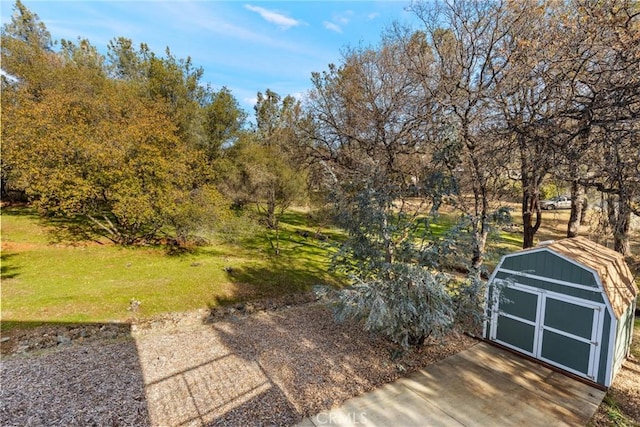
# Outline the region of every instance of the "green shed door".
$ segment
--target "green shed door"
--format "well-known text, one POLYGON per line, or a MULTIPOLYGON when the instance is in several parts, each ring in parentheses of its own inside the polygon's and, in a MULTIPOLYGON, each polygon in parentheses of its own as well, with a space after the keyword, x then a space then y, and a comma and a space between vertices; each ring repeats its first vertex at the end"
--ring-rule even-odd
POLYGON ((549 291, 545 291, 516 283, 503 288, 494 295, 493 310, 491 316, 490 339, 570 372, 595 381, 597 378, 604 313, 604 306, 593 302, 549 291))
POLYGON ((603 309, 586 301, 567 299, 563 296, 545 294, 543 297, 541 331, 539 335, 539 358, 568 371, 588 378, 595 381, 597 376, 600 347, 600 339, 603 309))
POLYGON ((491 339, 504 345, 532 356, 537 357, 537 349, 541 298, 542 294, 534 290, 509 286, 501 289, 500 294, 496 293, 496 299, 493 306, 497 308, 492 315, 491 339))

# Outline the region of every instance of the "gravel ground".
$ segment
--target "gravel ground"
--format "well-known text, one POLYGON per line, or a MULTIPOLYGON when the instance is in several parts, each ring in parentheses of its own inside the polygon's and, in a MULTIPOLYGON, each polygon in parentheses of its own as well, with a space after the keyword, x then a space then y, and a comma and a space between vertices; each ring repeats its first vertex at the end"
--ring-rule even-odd
POLYGON ((456 332, 443 341, 430 342, 418 351, 403 353, 393 344, 365 333, 355 324, 336 325, 328 308, 312 302, 273 310, 232 310, 224 316, 212 316, 204 311, 174 315, 133 325, 131 335, 77 342, 59 338, 51 349, 29 351, 26 345, 13 346, 21 351, 6 355, 1 362, 0 424, 4 426, 126 426, 209 426, 290 425, 421 367, 447 357, 473 345, 476 341, 456 332))
MULTIPOLYGON (((368 335, 355 324, 336 324, 329 309, 317 303, 297 299, 294 306, 267 303, 233 307, 212 313, 204 311, 174 314, 125 326, 111 325, 61 328, 46 326, 25 332, 20 331, 2 344, 3 358, 0 364, 0 426, 203 426, 290 425, 422 367, 474 345, 475 341, 464 334, 454 333, 442 341, 431 341, 417 351, 404 353, 388 341, 368 335)), ((640 425, 640 361, 632 359, 625 362, 610 391, 620 408, 636 425, 640 425)), ((609 417, 604 404, 588 424, 596 427, 616 425, 609 417)))
POLYGON ((40 355, 34 354, 3 358, 0 368, 1 387, 0 396, 0 425, 5 426, 99 426, 149 425, 149 419, 145 396, 145 390, 135 343, 130 340, 99 345, 95 344, 78 346, 40 355))

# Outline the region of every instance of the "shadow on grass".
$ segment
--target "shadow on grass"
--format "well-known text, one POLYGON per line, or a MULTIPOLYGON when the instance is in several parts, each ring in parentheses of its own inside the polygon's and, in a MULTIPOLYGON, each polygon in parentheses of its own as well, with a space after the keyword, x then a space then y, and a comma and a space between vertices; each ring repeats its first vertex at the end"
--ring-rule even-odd
POLYGON ((61 243, 69 244, 73 245, 89 241, 96 243, 101 243, 102 236, 95 232, 93 224, 88 219, 79 216, 77 217, 42 217, 40 221, 45 228, 50 238, 50 243, 56 244, 61 243))
POLYGON ((144 426, 150 424, 142 369, 135 341, 131 337, 130 324, 82 324, 3 321, 2 326, 2 376, 0 425, 137 425, 144 426), (88 344, 102 339, 101 345, 79 345, 79 341, 88 344), (23 355, 6 357, 10 353, 23 355))
POLYGON ((286 294, 303 292, 311 290, 313 286, 319 285, 340 286, 340 277, 329 271, 330 255, 327 249, 314 243, 288 240, 282 243, 281 256, 265 256, 260 263, 242 265, 237 267, 226 268, 226 274, 229 281, 240 286, 247 284, 251 285, 253 297, 260 298, 278 296, 286 294))
POLYGON ((15 266, 11 264, 11 259, 15 257, 17 254, 4 251, 0 254, 0 280, 4 280, 14 278, 19 275, 18 271, 19 269, 15 266))
POLYGON ((2 216, 9 217, 13 217, 29 219, 40 226, 45 230, 48 237, 49 243, 57 244, 62 243, 73 245, 89 241, 96 243, 100 243, 101 236, 96 231, 92 223, 86 218, 81 216, 71 217, 64 217, 44 216, 40 215, 36 209, 25 205, 10 205, 2 208, 2 216))
POLYGON ((238 292, 231 296, 216 297, 216 304, 225 304, 248 301, 252 299, 270 298, 310 291, 314 285, 326 285, 331 279, 327 273, 319 270, 314 271, 309 269, 293 268, 283 263, 275 262, 268 267, 258 266, 244 266, 236 268, 227 268, 226 273, 230 282, 238 285, 238 292))
POLYGON ((283 214, 281 218, 281 222, 292 226, 301 227, 313 227, 316 225, 311 222, 311 217, 308 213, 296 211, 288 211, 283 214))
POLYGON ((18 204, 16 205, 7 205, 2 207, 1 211, 3 216, 27 217, 35 219, 41 218, 40 217, 35 209, 22 204, 18 204))

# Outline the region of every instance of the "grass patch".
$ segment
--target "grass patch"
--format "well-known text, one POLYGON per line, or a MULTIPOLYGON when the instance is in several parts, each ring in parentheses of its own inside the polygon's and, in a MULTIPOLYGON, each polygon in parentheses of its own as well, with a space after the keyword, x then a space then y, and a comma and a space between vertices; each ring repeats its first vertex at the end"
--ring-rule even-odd
POLYGON ((304 213, 296 213, 285 219, 281 236, 281 256, 272 256, 266 231, 238 244, 220 242, 178 255, 169 255, 163 247, 125 248, 106 243, 86 242, 60 243, 59 236, 48 231, 50 224, 38 217, 34 211, 27 208, 4 208, 1 217, 2 249, 2 328, 14 327, 21 322, 122 322, 134 315, 128 308, 132 298, 142 302, 136 316, 143 317, 166 312, 190 310, 215 306, 221 303, 281 295, 309 290, 315 284, 340 285, 340 280, 328 271, 331 250, 326 243, 313 238, 304 238, 295 232, 304 224, 304 213))
MULTIPOLYGON (((273 232, 262 229, 234 243, 221 241, 184 253, 170 254, 162 247, 122 248, 106 242, 67 240, 53 222, 40 218, 34 210, 26 207, 5 207, 0 215, 2 243, 1 263, 2 329, 28 322, 121 322, 135 315, 128 309, 131 298, 142 302, 136 316, 144 317, 166 312, 190 310, 257 298, 272 297, 309 290, 315 284, 343 285, 343 279, 328 271, 332 253, 345 235, 338 230, 313 221, 313 216, 302 210, 290 210, 282 218, 279 240, 280 255, 274 257, 270 242, 275 237, 273 232)), ((519 250, 523 244, 521 233, 501 230, 493 237, 484 263, 492 269, 504 254, 519 250)), ((538 236, 540 240, 563 237, 568 212, 545 212, 543 227, 538 236)), ((441 238, 459 220, 459 214, 452 210, 440 213, 436 221, 428 221, 430 238, 441 238)))
POLYGON ((611 423, 612 426, 621 427, 625 427, 630 425, 627 418, 622 411, 619 406, 617 402, 611 393, 607 393, 604 398, 602 404, 606 409, 607 417, 611 423))

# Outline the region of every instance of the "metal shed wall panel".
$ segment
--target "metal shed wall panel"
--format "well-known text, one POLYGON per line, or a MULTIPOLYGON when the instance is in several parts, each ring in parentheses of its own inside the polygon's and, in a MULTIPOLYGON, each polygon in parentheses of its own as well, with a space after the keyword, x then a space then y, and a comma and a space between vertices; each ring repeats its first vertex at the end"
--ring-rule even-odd
POLYGON ((574 283, 597 288, 598 286, 592 273, 583 268, 547 251, 529 251, 518 255, 506 257, 503 262, 501 267, 506 269, 525 272, 532 272, 534 274, 554 279, 574 283))
MULTIPOLYGON (((528 277, 518 276, 516 279, 512 274, 498 270, 494 278, 506 280, 507 279, 512 279, 524 285, 559 293, 587 300, 599 303, 604 303, 605 301, 600 289, 596 288, 592 290, 580 289, 568 286, 528 277)), ((536 274, 536 272, 532 272, 532 274, 536 274)))
POLYGON ((629 347, 630 347, 632 334, 634 317, 633 306, 631 306, 619 320, 616 332, 616 343, 614 351, 614 373, 619 370, 624 360, 626 359, 629 347))
POLYGON ((534 350, 535 326, 523 323, 505 316, 499 316, 498 320, 500 327, 497 332, 496 339, 508 345, 513 346, 527 353, 532 354, 534 350))
POLYGON ((608 314, 604 316, 603 327, 602 343, 600 351, 600 361, 599 365, 600 367, 596 383, 597 382, 601 384, 606 384, 607 374, 607 364, 609 352, 610 344, 610 334, 608 333, 611 327, 612 317, 608 314))
POLYGON ((580 306, 553 299, 547 301, 545 313, 544 324, 548 326, 563 330, 586 339, 591 338, 594 313, 593 310, 580 306))
POLYGON ((504 312, 535 323, 537 311, 537 297, 536 295, 511 288, 503 288, 502 295, 505 303, 500 305, 503 312, 504 312))
POLYGON ((542 340, 541 357, 555 362, 581 373, 587 373, 589 366, 589 357, 590 345, 587 343, 579 342, 560 334, 550 331, 544 330, 542 340))

